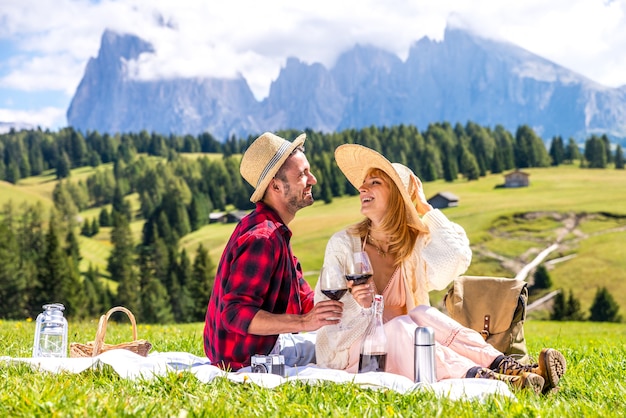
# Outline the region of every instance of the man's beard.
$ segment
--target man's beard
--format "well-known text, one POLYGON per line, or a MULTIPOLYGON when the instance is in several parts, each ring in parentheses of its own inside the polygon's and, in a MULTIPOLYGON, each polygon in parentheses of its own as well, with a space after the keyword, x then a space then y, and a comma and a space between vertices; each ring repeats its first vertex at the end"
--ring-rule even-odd
POLYGON ((284 195, 287 199, 288 206, 292 209, 294 213, 298 210, 313 204, 314 200, 311 194, 304 198, 300 195, 290 195, 291 191, 291 187, 288 183, 284 183, 284 195))

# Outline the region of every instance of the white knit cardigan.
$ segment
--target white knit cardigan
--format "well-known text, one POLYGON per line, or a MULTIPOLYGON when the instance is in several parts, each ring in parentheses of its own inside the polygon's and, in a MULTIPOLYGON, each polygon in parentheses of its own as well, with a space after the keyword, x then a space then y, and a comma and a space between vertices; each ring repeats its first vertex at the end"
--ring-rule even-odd
MULTIPOLYGON (((464 273, 470 265, 472 254, 466 233, 461 226, 452 222, 439 210, 432 210, 424 215, 423 220, 429 228, 429 233, 421 234, 416 241, 412 256, 408 258, 401 265, 407 296, 407 311, 421 304, 430 305, 428 292, 432 290, 442 290, 458 276, 464 273)), ((369 322, 370 310, 362 308, 348 292, 342 299, 344 306, 342 321, 344 330, 339 330, 336 325, 325 326, 318 330, 316 338, 316 361, 319 366, 342 370, 348 367, 350 348, 354 342, 361 339, 369 322)), ((343 271, 343 266, 346 255, 359 249, 361 245, 360 237, 348 234, 347 230, 342 230, 331 237, 325 250, 324 266, 334 266, 343 271)), ((321 292, 318 280, 315 290, 315 303, 327 299, 321 292)))

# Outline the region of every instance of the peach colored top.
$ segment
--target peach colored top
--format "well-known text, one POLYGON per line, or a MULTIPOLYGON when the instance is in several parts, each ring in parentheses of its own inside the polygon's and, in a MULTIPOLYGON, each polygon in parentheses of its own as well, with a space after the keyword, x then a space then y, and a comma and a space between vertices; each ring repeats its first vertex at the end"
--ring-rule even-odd
POLYGON ((383 322, 387 322, 397 316, 403 315, 407 313, 406 298, 406 290, 400 268, 396 268, 386 286, 381 293, 383 297, 384 306, 383 317, 383 322))

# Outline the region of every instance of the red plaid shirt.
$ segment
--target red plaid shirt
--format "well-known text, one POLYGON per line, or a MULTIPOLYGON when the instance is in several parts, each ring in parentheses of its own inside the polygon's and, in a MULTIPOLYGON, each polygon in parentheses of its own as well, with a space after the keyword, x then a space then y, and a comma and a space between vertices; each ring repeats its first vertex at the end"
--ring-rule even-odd
POLYGON ((204 351, 214 365, 235 370, 250 364, 250 356, 256 354, 269 354, 277 340, 277 335, 265 336, 248 334, 248 326, 259 310, 277 314, 302 314, 312 310, 314 293, 303 277, 301 266, 291 250, 290 244, 291 232, 283 223, 276 212, 262 202, 257 202, 255 210, 243 218, 234 231, 221 257, 207 311, 204 332, 204 351))

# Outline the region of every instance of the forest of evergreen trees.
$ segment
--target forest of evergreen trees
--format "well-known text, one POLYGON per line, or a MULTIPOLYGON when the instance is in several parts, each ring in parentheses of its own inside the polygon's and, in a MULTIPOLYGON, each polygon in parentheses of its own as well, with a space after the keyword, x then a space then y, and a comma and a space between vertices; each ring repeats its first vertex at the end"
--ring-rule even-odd
MULTIPOLYGON (((111 135, 95 132, 81 133, 69 127, 56 132, 34 130, 12 131, 0 136, 0 179, 15 184, 21 179, 53 172, 58 181, 53 193, 54 209, 48 214, 38 205, 6 205, 0 212, 0 297, 0 318, 19 319, 36 316, 44 302, 57 301, 66 306, 68 316, 78 318, 98 316, 114 304, 124 305, 133 311, 141 322, 156 323, 199 321, 203 319, 213 280, 214 265, 202 245, 192 257, 177 246, 180 238, 208 223, 211 211, 232 208, 247 210, 254 206, 248 201, 253 189, 239 175, 239 155, 255 137, 218 142, 208 133, 197 136, 166 136, 144 132, 111 135), (76 234, 96 235, 101 227, 111 227, 111 250, 106 273, 92 267, 84 272, 79 271, 80 251, 76 234), (72 181, 71 169, 92 166, 95 172, 85 180, 72 181), (140 242, 133 242, 129 223, 139 219, 145 221, 140 242), (101 208, 97 219, 80 219, 79 212, 89 208, 101 208), (125 196, 138 195, 140 209, 133 212, 125 196), (221 159, 203 155, 187 158, 183 153, 218 153, 221 159)), ((548 148, 529 126, 520 126, 514 134, 499 126, 492 129, 469 122, 465 125, 432 124, 422 133, 414 126, 374 127, 328 134, 307 131, 307 155, 318 181, 313 193, 316 199, 331 202, 334 197, 356 193, 336 166, 333 156, 336 146, 346 143, 358 143, 380 151, 392 161, 408 165, 426 182, 441 179, 448 181, 475 180, 489 173, 499 173, 516 168, 543 167, 578 162, 582 168, 625 168, 621 146, 612 147, 606 136, 590 136, 581 147, 571 137, 566 145, 561 137, 553 137, 548 148)), ((301 132, 284 131, 277 134, 291 140, 301 132)))

